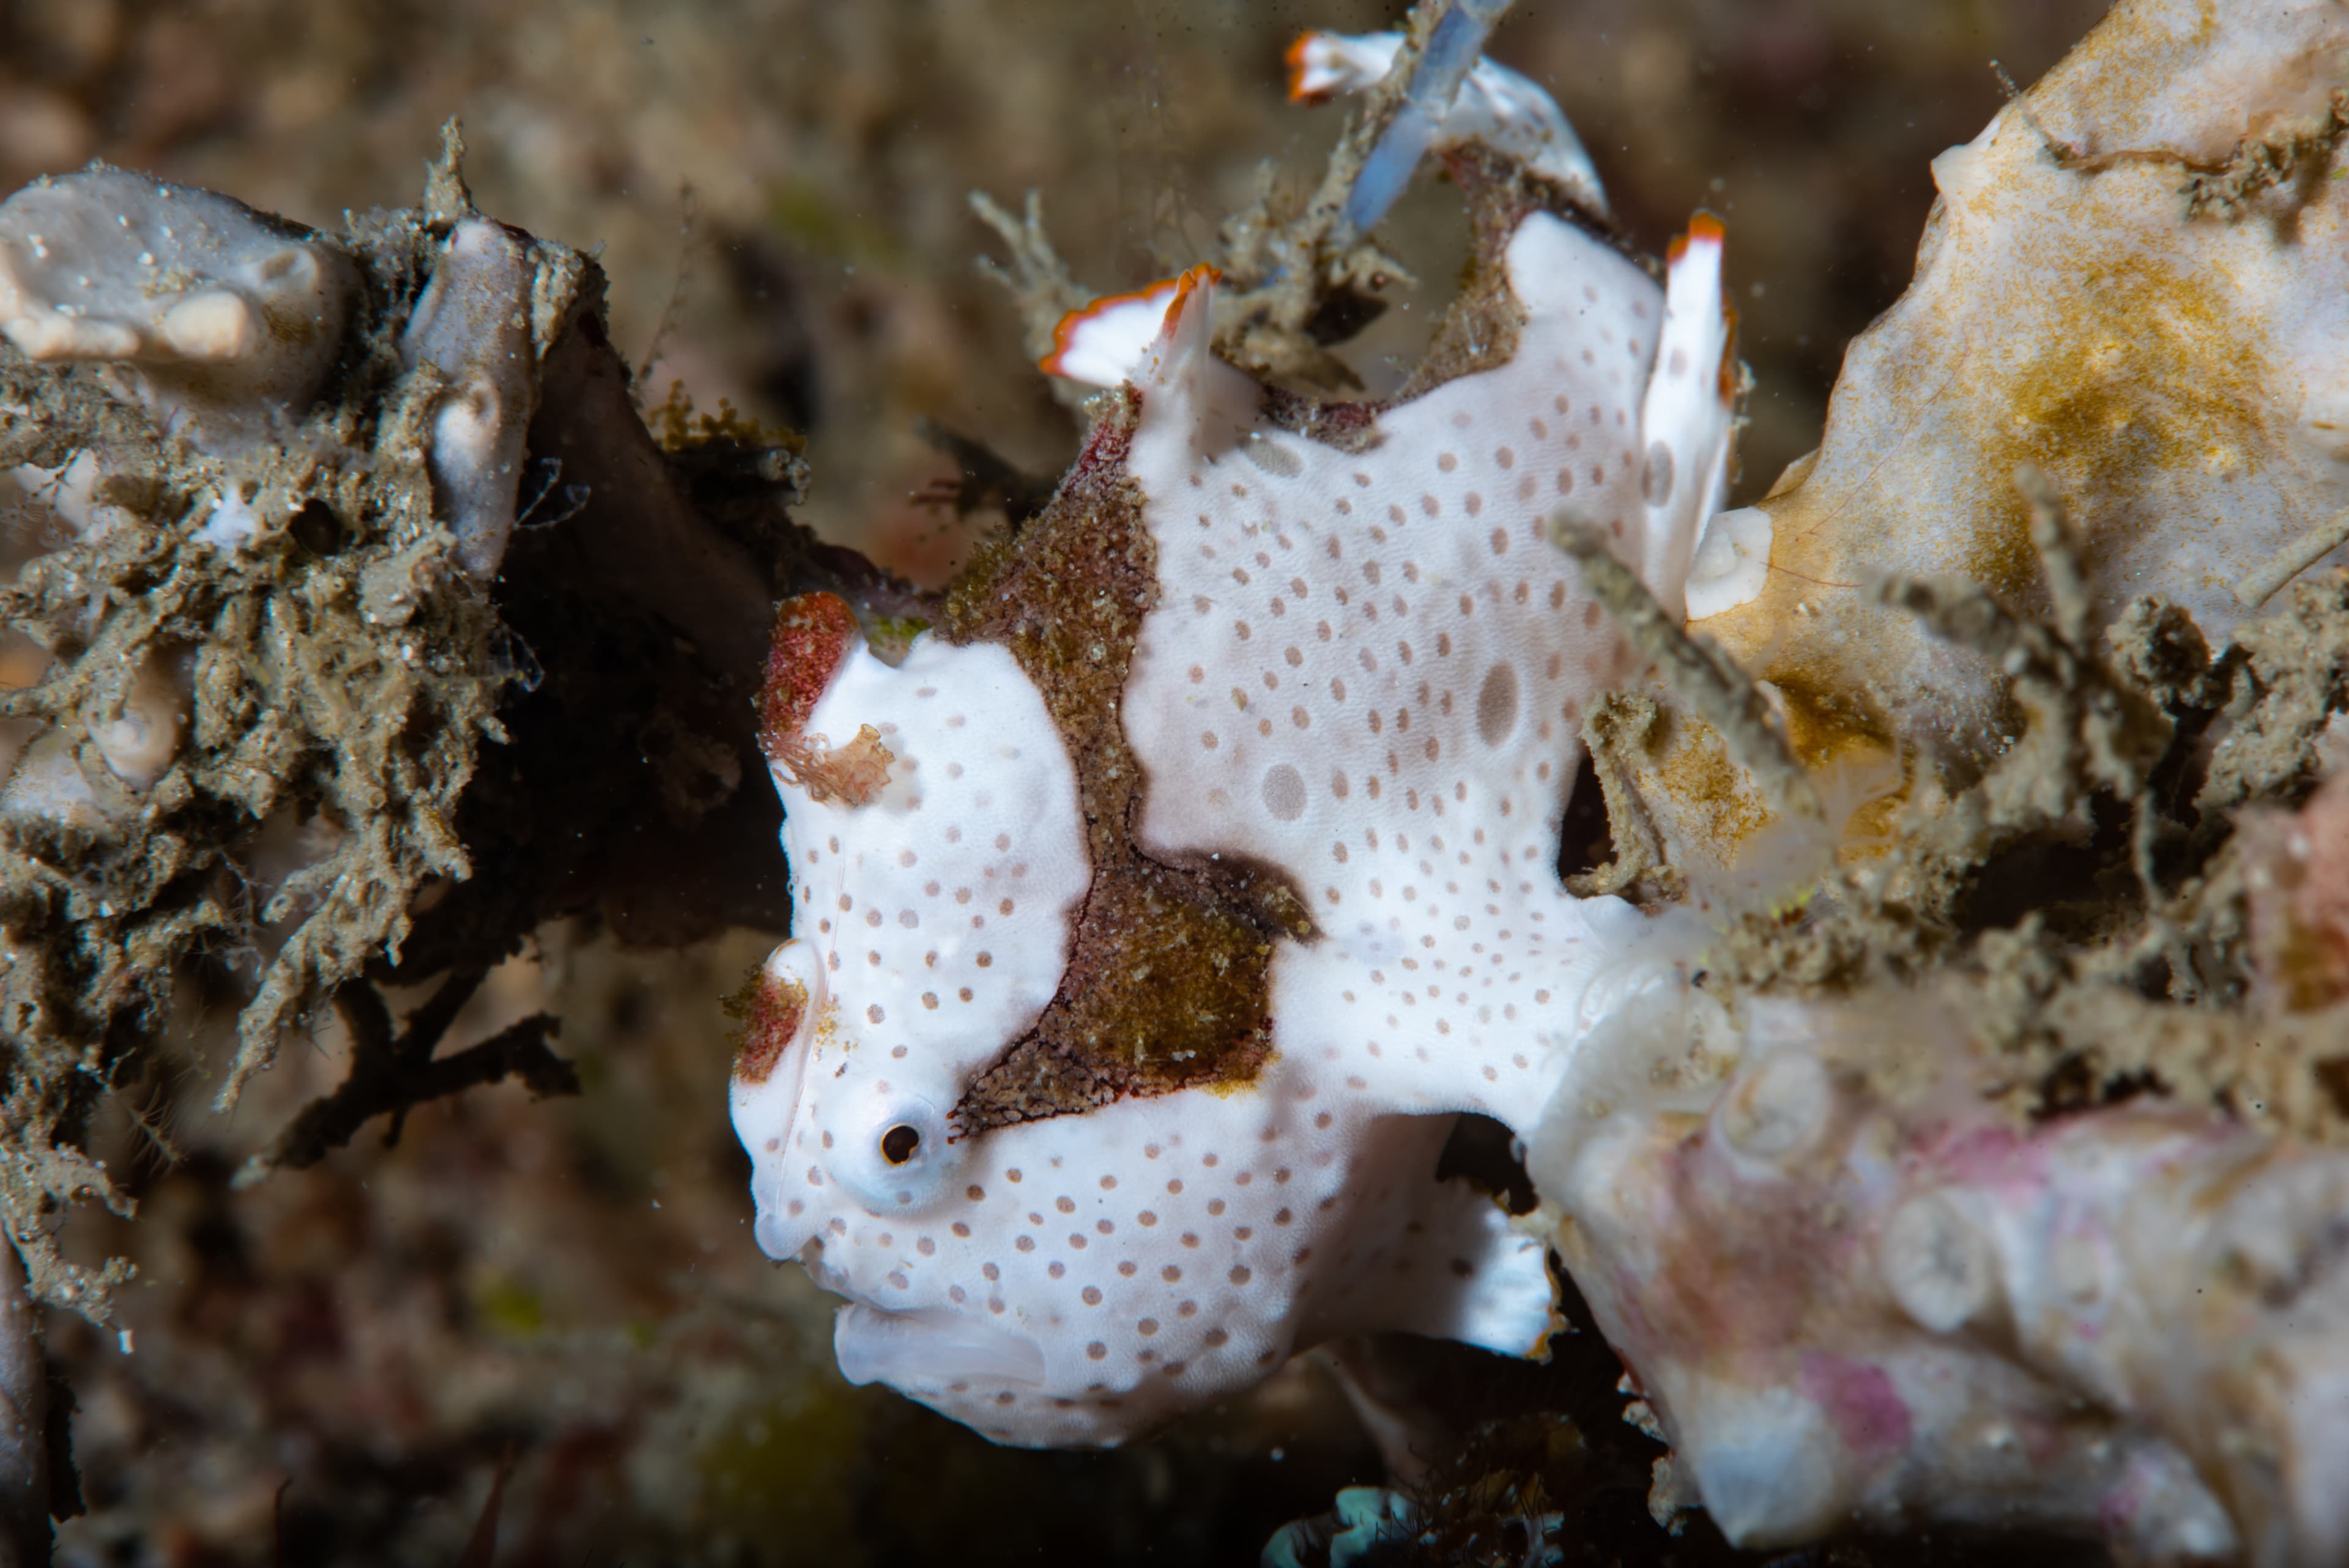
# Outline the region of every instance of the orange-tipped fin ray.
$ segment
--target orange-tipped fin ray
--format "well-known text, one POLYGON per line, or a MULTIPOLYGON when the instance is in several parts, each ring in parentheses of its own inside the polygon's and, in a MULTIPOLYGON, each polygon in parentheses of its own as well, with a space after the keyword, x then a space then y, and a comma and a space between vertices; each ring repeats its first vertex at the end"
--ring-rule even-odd
POLYGON ((1400 35, 1390 34, 1356 36, 1310 30, 1299 36, 1284 53, 1288 97, 1291 102, 1316 107, 1338 94, 1361 91, 1375 84, 1390 71, 1400 45, 1400 35))
POLYGON ((1671 369, 1662 357, 1676 348, 1685 353, 1702 346, 1707 350, 1693 362, 1713 365, 1717 373, 1717 393, 1724 403, 1733 401, 1738 383, 1733 362, 1736 311, 1726 300, 1722 273, 1726 231, 1719 217, 1702 210, 1692 216, 1687 232, 1671 239, 1667 249, 1667 320, 1664 341, 1660 346, 1660 369, 1671 369), (1717 338, 1718 348, 1709 347, 1717 338))
POLYGON ((1644 441, 1642 493, 1651 513, 1650 537, 1661 558, 1649 563, 1651 582, 1684 582, 1712 516, 1723 501, 1740 379, 1734 358, 1734 316, 1725 298, 1723 278, 1725 231, 1718 217, 1700 211, 1668 248, 1664 318, 1640 418, 1644 441))
POLYGON ((1137 378, 1149 354, 1178 319, 1192 291, 1220 279, 1218 269, 1202 265, 1135 291, 1105 296, 1064 316, 1054 330, 1054 350, 1039 362, 1045 373, 1101 387, 1113 387, 1137 378))

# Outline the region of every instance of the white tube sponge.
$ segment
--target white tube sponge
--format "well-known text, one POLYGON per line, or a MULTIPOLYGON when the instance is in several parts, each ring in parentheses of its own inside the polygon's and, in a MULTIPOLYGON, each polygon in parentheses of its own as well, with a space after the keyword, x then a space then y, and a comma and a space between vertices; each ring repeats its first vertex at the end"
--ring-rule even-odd
POLYGON ((1940 1041, 1920 1038, 1914 998, 1905 1008, 1758 1004, 1744 1064, 1709 1103, 1617 1049, 1611 1071, 1567 1084, 1532 1144, 1529 1168, 1555 1221, 1555 1242, 1723 1533, 1741 1547, 1794 1543, 1855 1523, 1885 1529, 1940 1521, 2100 1532, 2138 1561, 2242 1557, 2264 1568, 2338 1563, 2349 1549, 2349 1155, 2279 1145, 2201 1112, 2133 1105, 2023 1126, 1916 1064, 1940 1041))
POLYGON ((314 400, 334 365, 360 286, 356 266, 339 250, 297 225, 254 211, 225 196, 95 164, 77 174, 37 181, 0 203, 0 333, 36 362, 110 361, 129 367, 141 401, 208 450, 231 450, 256 441, 280 411, 297 414, 314 400))
POLYGON ((434 366, 448 383, 433 417, 429 465, 438 508, 458 539, 457 555, 463 566, 476 576, 494 576, 513 527, 528 425, 535 408, 536 389, 530 331, 532 269, 523 240, 494 221, 475 217, 458 223, 400 339, 404 364, 434 366))

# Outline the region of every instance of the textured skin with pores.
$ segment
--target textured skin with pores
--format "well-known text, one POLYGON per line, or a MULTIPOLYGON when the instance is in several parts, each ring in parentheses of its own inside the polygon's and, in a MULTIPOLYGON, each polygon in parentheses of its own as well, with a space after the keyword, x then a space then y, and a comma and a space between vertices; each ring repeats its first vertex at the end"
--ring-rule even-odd
POLYGON ((878 661, 851 628, 838 669, 805 718, 806 737, 875 730, 892 754, 886 781, 860 803, 801 787, 780 762, 770 766, 788 806, 782 839, 792 874, 795 938, 769 963, 770 984, 784 974, 808 992, 797 1041, 759 1084, 734 1083, 735 1125, 753 1158, 759 1244, 776 1258, 794 1257, 818 1232, 827 1181, 844 1181, 884 1211, 910 1206, 958 1164, 945 1122, 970 1077, 1033 1022, 1054 993, 1064 961, 1072 912, 1090 878, 1071 767, 1033 688, 1004 649, 919 640, 895 670, 878 661), (914 1159, 893 1166, 878 1141, 896 1126, 916 1127, 921 1145, 914 1159), (813 1075, 790 1058, 813 1051, 823 1064, 813 1075))
MULTIPOLYGON (((1506 254, 1512 290, 1528 312, 1515 358, 1502 369, 1454 379, 1379 419, 1377 447, 1357 456, 1257 424, 1255 384, 1174 335, 1148 384, 1131 459, 1159 547, 1162 606, 1143 628, 1123 709, 1129 738, 1154 782, 1139 835, 1159 854, 1241 853, 1277 865, 1307 891, 1323 941, 1282 945, 1274 962, 1276 1048, 1326 1065, 1333 1085, 1381 1110, 1475 1110, 1517 1123, 1545 1096, 1557 1069, 1547 1048, 1640 921, 1620 900, 1571 898, 1557 875, 1560 819, 1578 760, 1581 701, 1623 680, 1630 665, 1611 622, 1544 535, 1545 518, 1562 506, 1600 525, 1632 564, 1671 551, 1673 490, 1711 471, 1713 452, 1655 459, 1660 519, 1643 496, 1650 445, 1640 418, 1663 316, 1661 291, 1639 267, 1564 222, 1538 213, 1523 223, 1506 254)), ((1679 374, 1711 383, 1717 364, 1683 360, 1679 374)))
POLYGON ((1295 1350, 1338 1334, 1393 1328, 1538 1355, 1556 1322, 1545 1248, 1477 1190, 1433 1175, 1454 1111, 1484 1110, 1523 1130, 1550 1093, 1584 1028, 1670 971, 1644 961, 1643 919, 1619 899, 1574 900, 1559 881, 1559 824, 1578 757, 1581 704, 1630 672, 1618 636, 1543 531, 1561 504, 1599 525, 1669 599, 1720 483, 1726 441, 1717 242, 1665 289, 1605 244, 1543 213, 1524 219, 1498 258, 1525 317, 1512 358, 1378 412, 1367 440, 1341 452, 1272 423, 1262 389, 1208 351, 1214 285, 1195 274, 1131 377, 1141 406, 1123 472, 1140 493, 1157 579, 1117 712, 1146 786, 1130 826, 1139 850, 1168 865, 1245 857, 1304 891, 1319 929, 1275 940, 1272 1055, 1253 1075, 956 1136, 958 1096, 1038 1018, 1061 981, 1088 873, 1072 766, 1040 693, 1002 647, 923 639, 891 670, 852 639, 804 722, 802 744, 874 730, 892 761, 876 796, 816 795, 779 761, 799 936, 769 962, 777 1007, 806 992, 798 1028, 757 1082, 735 1081, 735 1123, 754 1159, 759 1243, 848 1299, 835 1330, 844 1376, 888 1384, 1002 1442, 1067 1446, 1113 1443, 1259 1380, 1295 1350), (1675 376, 1705 396, 1663 396, 1675 376))

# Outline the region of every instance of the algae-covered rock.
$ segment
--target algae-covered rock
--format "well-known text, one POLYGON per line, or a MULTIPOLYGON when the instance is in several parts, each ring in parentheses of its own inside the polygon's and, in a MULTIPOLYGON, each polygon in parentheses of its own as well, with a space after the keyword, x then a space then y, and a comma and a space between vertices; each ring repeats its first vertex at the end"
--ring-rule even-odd
POLYGON ((2105 619, 2140 594, 2164 594, 2220 642, 2260 596, 2245 591, 2349 504, 2349 389, 2340 368, 2349 361, 2349 189, 2341 182, 2339 84, 2349 70, 2349 18, 2329 5, 2129 0, 1975 139, 1934 161, 1940 199, 1927 226, 1909 291, 1848 348, 1820 450, 1792 466, 1754 514, 1733 514, 1717 526, 1753 535, 1742 557, 1714 563, 1744 587, 1698 624, 1784 693, 1798 749, 1820 761, 1851 743, 1947 745, 1973 759, 2011 731, 1994 672, 1875 600, 1874 588, 1891 575, 1964 576, 2020 607, 2044 607, 2024 503, 2010 478, 2023 464, 2044 472, 2079 534, 2088 594, 2105 619))

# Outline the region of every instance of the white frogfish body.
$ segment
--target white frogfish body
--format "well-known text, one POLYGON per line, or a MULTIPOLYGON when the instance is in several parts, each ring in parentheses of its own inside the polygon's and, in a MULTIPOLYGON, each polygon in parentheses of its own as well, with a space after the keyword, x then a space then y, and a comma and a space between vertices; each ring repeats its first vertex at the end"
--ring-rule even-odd
POLYGON ((1618 634, 1545 531, 1561 507, 1599 528, 1671 607, 1724 480, 1731 421, 1718 226, 1702 218, 1675 253, 1668 286, 1572 222, 1536 210, 1517 222, 1498 261, 1518 315, 1513 349, 1325 440, 1270 418, 1266 390, 1210 351, 1213 276, 1198 268, 1170 290, 1158 332, 1136 350, 1130 296, 1092 338, 1082 312, 1061 335, 1062 364, 1130 381, 1123 425, 1087 451, 1137 503, 1154 577, 1113 716, 1143 782, 1122 830, 1150 866, 1253 867, 1311 914, 1267 943, 1268 1051, 1237 1074, 1003 1122, 968 1116, 973 1086, 1066 997, 1097 878, 1080 764, 1032 673, 1004 646, 923 635, 895 670, 868 652, 842 601, 815 595, 785 607, 771 672, 766 740, 784 805, 796 929, 756 986, 733 1091, 734 1123, 753 1159, 758 1242, 844 1297, 835 1350, 852 1381, 882 1381, 1002 1442, 1110 1444, 1258 1381, 1295 1351, 1332 1335, 1398 1328, 1535 1355, 1556 1326, 1546 1250, 1479 1191, 1433 1174, 1457 1112, 1479 1111, 1526 1132, 1590 1025, 1669 978, 1629 904, 1570 897, 1559 877, 1561 820, 1578 763, 1583 704, 1631 672, 1618 634))
MULTIPOLYGON (((1529 1354, 1547 1336, 1552 1297, 1540 1241, 1514 1233, 1499 1208, 1464 1185, 1430 1179, 1451 1117, 1383 1116, 1318 1097, 1313 1076, 1276 1061, 1254 1084, 1114 1103, 1089 1113, 955 1137, 947 1117, 972 1077, 1050 1002, 1087 872, 1071 768, 1032 688, 1000 648, 921 639, 895 670, 869 654, 834 600, 784 618, 825 622, 839 664, 802 722, 802 736, 873 724, 886 776, 823 783, 833 758, 777 766, 802 935, 778 948, 761 975, 733 1086, 733 1120, 753 1159, 758 1244, 848 1299, 835 1328, 840 1367, 854 1382, 884 1381, 999 1440, 1061 1447, 1112 1442, 1193 1406, 1247 1387, 1300 1347, 1337 1334, 1400 1327, 1529 1354)), ((804 655, 811 639, 787 630, 782 640, 804 655)))

